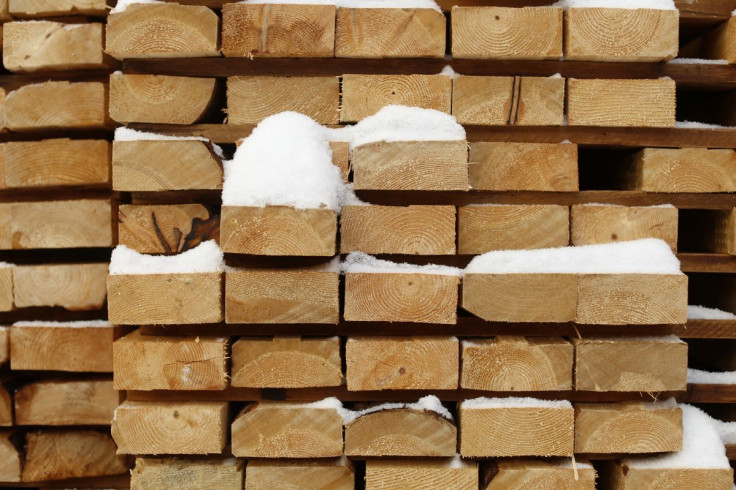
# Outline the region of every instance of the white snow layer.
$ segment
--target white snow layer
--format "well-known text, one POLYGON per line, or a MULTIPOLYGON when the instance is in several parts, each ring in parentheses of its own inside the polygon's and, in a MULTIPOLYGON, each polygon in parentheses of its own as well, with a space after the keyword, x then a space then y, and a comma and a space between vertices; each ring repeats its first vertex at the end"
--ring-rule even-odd
POLYGON ((20 321, 16 322, 11 326, 16 327, 38 327, 61 328, 98 328, 111 327, 112 325, 106 320, 82 320, 80 321, 59 322, 53 321, 20 321))
POLYGON ((125 11, 130 5, 137 4, 150 4, 165 3, 160 0, 118 0, 115 7, 109 12, 110 14, 119 13, 125 11))
POLYGON ((432 9, 441 12, 440 6, 433 0, 244 0, 237 3, 258 4, 305 4, 334 5, 338 7, 349 8, 415 8, 419 9, 423 8, 432 9))
POLYGON ((14 264, 0 261, 0 268, 8 268, 13 267, 16 265, 14 264))
POLYGON ((465 400, 460 404, 460 408, 465 409, 509 408, 572 408, 571 402, 567 400, 546 400, 528 397, 511 397, 495 398, 479 397, 473 399, 465 400))
POLYGON ((561 7, 566 10, 570 8, 607 8, 630 9, 645 9, 668 10, 677 10, 673 0, 560 0, 551 7, 561 7))
POLYGON ((473 258, 466 268, 464 273, 566 273, 575 274, 596 273, 619 274, 627 273, 658 274, 681 274, 679 261, 667 244, 662 240, 650 238, 637 240, 604 244, 531 250, 508 250, 488 252, 473 258))
POLYGON ((723 129, 728 127, 722 125, 698 122, 692 121, 676 121, 675 127, 683 129, 723 129))
POLYGON ((441 275, 451 275, 462 276, 462 269, 454 267, 434 264, 420 265, 405 263, 399 263, 378 259, 362 252, 351 252, 341 264, 342 271, 348 273, 415 273, 441 275))
POLYGON ((728 422, 719 420, 713 418, 712 420, 719 435, 721 439, 724 444, 736 444, 736 422, 728 422))
POLYGON ((195 273, 216 272, 223 272, 225 267, 223 253, 215 240, 210 240, 201 243, 196 247, 176 255, 160 256, 142 254, 123 245, 119 245, 113 250, 109 268, 109 275, 115 275, 130 274, 130 275, 153 274, 195 273))
POLYGON ((724 59, 714 59, 692 58, 674 58, 667 61, 667 63, 676 64, 724 64, 722 65, 728 64, 728 61, 724 59))
POLYGON ((697 305, 688 305, 687 314, 687 319, 699 319, 722 320, 727 320, 736 319, 736 314, 715 308, 706 307, 697 305))
POLYGON ((416 403, 386 403, 370 407, 363 410, 355 411, 344 409, 342 413, 344 421, 346 425, 358 418, 365 415, 383 410, 402 409, 421 411, 432 411, 449 420, 453 420, 452 415, 436 396, 429 395, 419 399, 416 403))
POLYGON ((115 130, 114 137, 114 141, 138 141, 142 140, 155 141, 164 141, 187 140, 201 141, 212 145, 216 154, 221 158, 223 158, 224 154, 221 147, 215 144, 210 140, 206 138, 197 136, 174 136, 136 130, 125 127, 120 127, 115 130))
POLYGON ((697 369, 688 368, 687 379, 688 383, 695 384, 720 384, 731 385, 736 384, 736 371, 711 372, 697 369))

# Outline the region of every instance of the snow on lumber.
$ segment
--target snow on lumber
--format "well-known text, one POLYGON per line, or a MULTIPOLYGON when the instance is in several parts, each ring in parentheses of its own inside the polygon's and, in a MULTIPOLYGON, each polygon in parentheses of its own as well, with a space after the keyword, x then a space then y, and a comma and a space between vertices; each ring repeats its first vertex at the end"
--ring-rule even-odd
POLYGON ((54 328, 105 328, 113 326, 106 320, 81 320, 79 321, 58 322, 56 321, 19 321, 12 324, 13 327, 31 327, 54 328))
POLYGON ((419 411, 429 411, 434 412, 446 419, 453 421, 452 415, 436 396, 431 395, 420 398, 416 403, 386 403, 370 407, 362 410, 354 411, 349 409, 343 408, 342 403, 335 397, 328 398, 306 405, 312 408, 334 408, 342 415, 345 426, 361 416, 385 410, 403 409, 419 411))
POLYGON ((546 400, 528 397, 513 397, 495 398, 480 397, 462 401, 459 408, 464 409, 512 408, 572 408, 572 404, 567 400, 546 400))
POLYGON ((196 247, 180 254, 168 256, 158 256, 141 254, 123 245, 118 245, 112 252, 109 270, 109 275, 134 275, 157 274, 224 272, 224 254, 213 239, 202 243, 196 247))
POLYGON ((736 319, 736 314, 715 308, 706 307, 697 305, 688 305, 687 316, 688 319, 722 320, 729 320, 736 319))
POLYGON ((125 11, 130 6, 134 4, 159 4, 164 2, 160 0, 118 0, 115 7, 109 12, 110 14, 119 13, 125 11))
POLYGON ((461 276, 463 271, 459 268, 435 264, 419 265, 404 263, 400 263, 378 259, 370 255, 360 252, 351 252, 341 264, 341 270, 345 273, 412 273, 442 275, 452 275, 461 276))
POLYGON ((711 372, 698 369, 688 368, 687 380, 689 384, 717 384, 732 385, 736 384, 736 371, 711 372))
POLYGON ((724 444, 736 444, 736 422, 731 422, 718 420, 713 418, 712 421, 721 439, 724 444))
POLYGON ((221 158, 223 158, 224 154, 221 147, 210 140, 206 138, 197 136, 174 136, 136 130, 122 126, 116 129, 114 135, 114 141, 177 141, 188 140, 201 141, 212 145, 216 154, 221 158))
POLYGON ((722 59, 715 59, 693 58, 674 58, 666 62, 673 64, 716 64, 720 65, 721 64, 725 65, 728 64, 728 60, 722 59))
POLYGON ((321 5, 333 5, 344 8, 388 8, 409 9, 426 8, 435 10, 441 12, 439 5, 433 0, 244 0, 237 3, 250 4, 281 4, 310 5, 314 4, 321 5))
POLYGON ((666 10, 677 10, 673 0, 560 0, 549 7, 560 7, 566 10, 570 8, 607 8, 630 9, 643 9, 666 10))

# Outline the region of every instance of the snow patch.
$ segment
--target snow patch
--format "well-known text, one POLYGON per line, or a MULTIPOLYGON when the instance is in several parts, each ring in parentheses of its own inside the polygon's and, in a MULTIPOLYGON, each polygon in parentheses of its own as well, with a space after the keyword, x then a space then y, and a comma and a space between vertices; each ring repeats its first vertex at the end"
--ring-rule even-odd
POLYGON ((342 271, 348 273, 415 273, 439 275, 449 275, 462 276, 462 269, 454 267, 433 264, 423 265, 418 265, 406 263, 399 263, 378 259, 362 252, 351 252, 341 264, 342 271))
POLYGON ((1 262, 0 260, 0 269, 3 268, 10 268, 15 266, 15 264, 5 262, 1 262))
POLYGON ((644 9, 667 10, 677 10, 673 0, 560 0, 550 6, 552 7, 560 7, 566 10, 570 8, 605 8, 628 9, 644 9))
POLYGON ((221 147, 215 144, 210 140, 206 138, 197 136, 174 136, 136 130, 125 127, 120 127, 115 130, 114 137, 114 141, 138 141, 143 140, 158 141, 181 140, 188 140, 201 141, 212 145, 216 154, 221 158, 223 158, 224 154, 221 147))
POLYGON ((420 411, 429 411, 437 413, 444 418, 453 421, 452 415, 436 396, 429 395, 419 399, 416 403, 387 403, 373 406, 360 411, 344 410, 343 414, 344 424, 346 425, 360 417, 368 414, 385 410, 400 409, 404 409, 420 411))
POLYGON ((439 74, 440 75, 449 76, 452 80, 456 80, 461 75, 454 70, 451 65, 445 65, 439 74))
POLYGON ((237 3, 254 4, 300 4, 335 5, 336 7, 349 8, 399 8, 432 9, 441 12, 440 6, 433 0, 244 0, 237 3))
POLYGON ((715 384, 732 385, 736 384, 736 371, 713 372, 697 369, 688 368, 687 379, 688 383, 693 384, 715 384))
POLYGON ((156 4, 165 3, 160 0, 118 0, 116 6, 109 12, 110 14, 119 13, 124 11, 130 6, 134 4, 156 4))
POLYGON ((572 408, 572 404, 567 400, 546 400, 528 397, 513 397, 495 398, 479 397, 461 402, 460 409, 477 409, 500 408, 572 408))
POLYGON ((728 126, 706 123, 691 121, 676 121, 675 127, 683 129, 720 129, 729 128, 728 126))
POLYGON ((687 319, 728 320, 736 319, 736 314, 715 308, 706 307, 697 305, 688 305, 687 312, 687 319))
POLYGON ((667 63, 676 64, 711 64, 724 65, 728 64, 728 61, 724 59, 714 59, 692 58, 674 58, 667 61, 667 63))
POLYGON ((132 275, 160 274, 224 272, 224 255, 217 243, 213 239, 201 243, 196 247, 176 255, 166 256, 159 256, 142 254, 123 245, 119 245, 113 250, 109 268, 109 275, 121 275, 125 274, 132 275))
POLYGON ((61 328, 102 328, 113 327, 107 320, 82 320, 80 321, 59 322, 55 321, 19 321, 12 324, 13 327, 38 327, 61 328))

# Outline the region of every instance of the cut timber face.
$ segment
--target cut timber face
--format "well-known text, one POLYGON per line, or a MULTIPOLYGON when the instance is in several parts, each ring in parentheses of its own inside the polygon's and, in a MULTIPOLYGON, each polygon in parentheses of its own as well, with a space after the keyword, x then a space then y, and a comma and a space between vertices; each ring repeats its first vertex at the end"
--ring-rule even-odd
POLYGON ((338 77, 289 77, 267 76, 237 76, 227 78, 227 124, 256 124, 267 117, 285 111, 293 111, 305 114, 321 124, 339 124, 340 85, 338 77))
POLYGON ((716 213, 712 226, 712 235, 704 237, 711 249, 717 253, 725 253, 731 255, 736 255, 736 208, 728 211, 721 211, 716 213))
POLYGON ((368 143, 358 146, 353 150, 352 161, 354 176, 354 186, 356 190, 449 190, 468 191, 468 146, 465 140, 458 141, 402 141, 388 142, 384 141, 368 143))
POLYGON ((627 188, 651 192, 670 192, 707 193, 736 192, 736 151, 728 149, 684 148, 676 149, 646 148, 635 154, 632 172, 628 176, 627 188))
POLYGON ((313 58, 334 57, 336 10, 333 5, 257 5, 225 3, 222 10, 222 53, 228 57, 258 57, 313 58))
POLYGON ((493 391, 548 391, 571 390, 574 350, 573 345, 561 338, 499 336, 493 339, 474 339, 462 342, 462 374, 460 386, 465 389, 493 391))
POLYGON ((444 75, 359 75, 347 74, 342 77, 342 92, 340 118, 340 122, 356 122, 374 114, 387 105, 401 105, 438 110, 449 114, 451 110, 452 86, 452 78, 444 75))
POLYGON ((217 15, 207 7, 172 4, 150 5, 132 4, 124 11, 109 15, 106 30, 106 52, 117 59, 132 58, 153 58, 196 57, 219 56, 218 41, 219 20, 217 15))
POLYGON ((664 490, 689 490, 695 488, 707 488, 713 490, 728 490, 733 488, 733 469, 706 469, 690 468, 656 469, 633 468, 621 462, 609 462, 606 471, 602 471, 601 479, 606 487, 615 490, 632 490, 637 489, 664 490))
POLYGON ((9 334, 10 332, 9 327, 0 326, 0 367, 7 363, 9 359, 9 334))
POLYGON ((581 391, 598 391, 647 392, 680 391, 685 390, 687 383, 687 356, 688 346, 685 342, 648 339, 635 340, 636 339, 572 339, 576 349, 575 360, 575 389, 581 391))
POLYGON ((287 256, 334 256, 336 247, 337 217, 335 211, 328 209, 297 209, 286 206, 249 207, 223 205, 220 235, 220 243, 224 252, 254 255, 287 256))
POLYGON ((713 59, 725 59, 731 64, 736 63, 736 18, 732 17, 715 29, 708 32, 704 37, 700 43, 700 55, 713 59))
POLYGON ((475 190, 510 191, 543 191, 574 192, 578 191, 578 147, 574 144, 524 143, 494 142, 474 142, 470 146, 468 170, 470 187, 475 190))
POLYGON ((428 488, 462 490, 477 490, 479 486, 478 464, 470 462, 463 466, 456 468, 443 461, 423 460, 395 460, 391 461, 381 460, 366 460, 365 490, 403 490, 409 488, 428 488))
POLYGON ((223 174, 222 159, 216 154, 212 145, 202 141, 190 140, 168 141, 141 140, 137 141, 113 141, 112 172, 114 190, 127 191, 167 191, 209 189, 215 190, 222 188, 223 174))
POLYGON ((18 308, 41 306, 59 306, 69 310, 90 310, 103 308, 106 295, 106 280, 108 267, 107 263, 95 264, 30 265, 13 267, 14 306, 18 308))
POLYGON ((569 208, 564 205, 523 205, 462 206, 458 208, 458 254, 480 254, 495 250, 532 249, 568 246, 570 225, 569 208))
POLYGON ((0 267, 0 311, 4 312, 13 310, 14 299, 13 296, 13 267, 0 267))
POLYGON ((4 0, 8 5, 10 15, 15 18, 24 18, 47 17, 75 15, 86 15, 95 16, 107 14, 108 8, 105 0, 4 0))
POLYGON ((455 206, 416 205, 404 207, 392 206, 364 206, 342 206, 340 221, 340 253, 359 251, 372 254, 455 255, 455 206))
POLYGON ((344 317, 346 321, 394 321, 428 323, 455 324, 457 320, 457 304, 459 280, 458 276, 419 273, 345 273, 345 298, 344 317))
POLYGON ((443 14, 432 9, 418 8, 341 8, 337 9, 335 41, 335 56, 339 58, 441 58, 445 55, 446 37, 446 19, 443 14))
POLYGON ((460 406, 459 410, 460 430, 460 454, 464 457, 551 456, 569 456, 573 454, 574 436, 574 411, 572 407, 504 407, 468 408, 460 406))
POLYGON ((21 463, 22 457, 20 452, 13 441, 15 433, 9 430, 0 430, 0 481, 5 482, 21 482, 21 463))
POLYGON ((599 8, 570 8, 565 13, 565 59, 583 61, 651 62, 666 61, 678 55, 679 10, 599 8))
POLYGON ((334 464, 328 462, 314 461, 260 460, 254 459, 248 461, 245 490, 270 490, 276 488, 287 488, 295 490, 312 490, 316 488, 335 490, 353 490, 355 486, 355 478, 352 466, 338 462, 334 464))
POLYGON ((228 419, 228 402, 143 402, 125 401, 116 410, 112 425, 112 435, 118 447, 118 454, 220 454, 224 449, 227 437, 228 419))
POLYGON ((454 390, 458 388, 459 365, 459 343, 457 337, 364 337, 358 336, 348 338, 345 351, 347 368, 346 372, 347 390, 352 391, 393 390, 454 390))
POLYGON ((321 458, 338 457, 342 455, 343 444, 342 435, 343 419, 336 409, 311 407, 307 404, 276 402, 263 402, 246 407, 232 423, 232 452, 236 457, 259 458, 321 458))
POLYGON ((217 323, 223 321, 222 288, 223 274, 218 272, 201 273, 110 275, 107 280, 108 298, 108 315, 111 323, 118 325, 183 324, 217 323))
POLYGON ((577 476, 572 466, 564 466, 555 462, 543 460, 536 460, 517 459, 513 460, 501 460, 493 462, 489 472, 492 476, 485 490, 529 489, 550 490, 596 490, 596 470, 591 466, 583 467, 577 466, 577 476))
POLYGON ((256 338, 241 337, 232 347, 231 385, 235 387, 256 388, 300 388, 342 385, 343 380, 339 338, 290 337, 256 338))
POLYGON ((228 384, 227 363, 229 339, 222 337, 185 337, 141 335, 140 330, 137 330, 117 340, 113 345, 113 360, 115 389, 144 391, 153 390, 224 390, 228 384))
POLYGON ((569 126, 598 126, 675 127, 675 82, 670 79, 640 80, 580 79, 569 78, 568 83, 567 112, 569 126))
POLYGON ((455 424, 437 413, 430 411, 399 408, 376 411, 359 417, 345 426, 345 453, 347 457, 400 456, 450 457, 456 455, 457 439, 457 430, 455 424))
POLYGON ((561 8, 538 7, 510 8, 500 7, 463 7, 453 6, 452 11, 452 57, 457 58, 508 59, 522 59, 533 60, 556 59, 562 57, 563 39, 563 12, 561 8))
POLYGON ((244 478, 244 462, 240 460, 201 460, 166 458, 146 458, 136 458, 135 466, 131 471, 131 488, 138 490, 158 490, 164 488, 175 488, 181 490, 199 490, 205 488, 214 488, 222 490, 242 490, 244 478))
POLYGON ((206 114, 214 97, 216 82, 216 78, 201 78, 155 75, 140 75, 113 73, 110 77, 110 119, 124 124, 134 122, 190 125, 195 123, 206 114))
POLYGON ((109 425, 113 417, 113 413, 120 401, 120 395, 113 387, 112 380, 43 380, 30 383, 17 390, 14 397, 15 420, 17 425, 58 426, 79 425, 109 425))
POLYGON ((629 207, 606 205, 574 205, 571 209, 571 241, 573 246, 578 246, 639 239, 644 238, 658 238, 665 241, 675 252, 677 248, 678 222, 678 209, 673 207, 629 207))
POLYGON ((227 323, 271 323, 310 324, 314 323, 337 324, 339 320, 339 271, 329 269, 328 265, 295 269, 235 269, 226 273, 225 307, 227 323))
POLYGON ((14 426, 13 407, 13 399, 11 393, 0 383, 0 426, 14 426))
POLYGON ((564 124, 565 79, 558 77, 516 77, 515 82, 518 87, 515 91, 516 97, 515 111, 511 112, 509 123, 521 126, 560 126, 564 124))
POLYGON ((676 405, 659 407, 657 403, 621 402, 622 403, 604 404, 583 403, 575 405, 575 452, 592 454, 645 453, 674 452, 682 450, 682 411, 676 405))

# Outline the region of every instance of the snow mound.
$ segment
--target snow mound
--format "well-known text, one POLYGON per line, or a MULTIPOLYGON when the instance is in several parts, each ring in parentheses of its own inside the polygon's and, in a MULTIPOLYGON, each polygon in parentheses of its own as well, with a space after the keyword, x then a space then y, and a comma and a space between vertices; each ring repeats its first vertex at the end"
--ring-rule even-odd
POLYGON ((423 9, 421 8, 432 9, 441 12, 440 6, 433 0, 244 0, 237 3, 254 4, 303 4, 334 5, 338 7, 349 8, 410 8, 423 9))
POLYGON ((479 397, 474 399, 464 400, 460 405, 460 409, 476 409, 499 408, 572 408, 571 402, 567 400, 546 400, 528 397, 513 397, 495 398, 479 397))
POLYGON ((114 137, 114 141, 139 141, 143 140, 154 141, 165 141, 188 140, 201 141, 212 145, 215 152, 220 158, 225 157, 221 147, 213 143, 207 138, 195 136, 174 136, 136 130, 125 127, 120 127, 115 130, 114 137))
POLYGON ((423 265, 418 265, 406 263, 399 263, 378 259, 362 252, 351 252, 340 265, 343 272, 354 273, 416 273, 442 275, 451 275, 462 276, 462 270, 458 268, 454 267, 433 264, 423 265))
POLYGON ((550 7, 560 7, 566 10, 570 8, 607 8, 630 9, 644 9, 667 10, 677 10, 673 0, 560 0, 550 7))
POLYGON ((160 256, 142 254, 123 245, 119 245, 113 250, 109 268, 109 275, 124 275, 192 273, 223 272, 225 268, 223 252, 214 240, 210 240, 201 243, 196 247, 176 255, 160 256))
POLYGON ((125 11, 130 6, 134 4, 159 4, 164 2, 160 0, 118 0, 115 7, 109 11, 110 14, 119 13, 125 11))
POLYGON ((103 328, 113 326, 106 320, 82 320, 80 321, 70 321, 66 322, 48 321, 20 321, 16 322, 11 326, 16 327, 41 327, 64 328, 103 328))
POLYGON ((688 305, 687 314, 687 319, 699 319, 722 320, 729 320, 736 319, 736 314, 715 308, 711 308, 697 305, 688 305))

